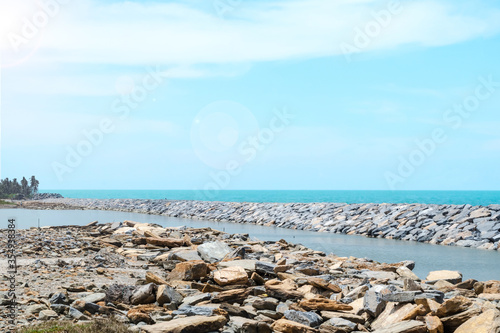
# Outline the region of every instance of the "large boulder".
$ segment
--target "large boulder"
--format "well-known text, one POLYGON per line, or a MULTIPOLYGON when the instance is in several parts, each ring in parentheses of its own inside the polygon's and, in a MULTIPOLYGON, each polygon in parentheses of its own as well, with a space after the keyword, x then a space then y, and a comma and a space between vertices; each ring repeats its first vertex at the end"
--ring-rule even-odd
POLYGON ((455 333, 472 333, 470 332, 479 333, 496 333, 500 332, 500 311, 495 309, 491 309, 486 311, 480 315, 472 318, 468 320, 456 329, 455 333))
POLYGON ((215 271, 214 276, 215 282, 221 286, 232 285, 246 285, 248 282, 248 275, 243 267, 237 266, 233 266, 235 267, 230 267, 215 271))
POLYGON ((431 271, 428 275, 426 279, 429 283, 435 282, 439 280, 444 280, 449 282, 453 284, 456 284, 462 282, 462 274, 458 271, 441 270, 439 271, 431 271))
POLYGON ((207 276, 208 272, 208 267, 206 263, 202 261, 190 261, 178 263, 172 271, 168 275, 168 279, 171 280, 196 281, 207 276))
POLYGON ((209 242, 201 244, 197 248, 198 253, 203 260, 207 262, 214 263, 220 261, 226 257, 227 255, 231 253, 231 249, 226 243, 219 241, 214 242, 209 242))

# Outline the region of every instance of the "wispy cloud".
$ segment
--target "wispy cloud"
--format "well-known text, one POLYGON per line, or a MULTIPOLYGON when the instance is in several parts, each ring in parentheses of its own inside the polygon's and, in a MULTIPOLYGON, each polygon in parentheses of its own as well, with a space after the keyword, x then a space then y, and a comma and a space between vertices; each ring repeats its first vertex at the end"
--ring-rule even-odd
MULTIPOLYGON (((153 2, 140 3, 128 1, 109 4, 90 0, 78 0, 65 5, 45 30, 41 44, 34 58, 37 62, 45 62, 135 65, 144 64, 189 65, 252 62, 340 55, 339 43, 352 41, 355 26, 363 28, 372 12, 385 8, 386 3, 381 1, 345 1, 299 0, 291 2, 245 2, 227 19, 221 19, 213 11, 209 12, 193 5, 153 2)), ((402 2, 403 10, 374 42, 362 51, 367 52, 384 49, 392 49, 402 45, 416 45, 427 47, 451 44, 498 33, 500 26, 500 11, 475 4, 481 10, 465 11, 462 4, 435 0, 402 2)), ((20 31, 19 21, 10 22, 6 28, 11 32, 20 31)), ((3 37, 1 45, 4 49, 10 47, 3 37)), ((191 71, 184 71, 187 76, 197 75, 191 71)), ((2 9, 2 17, 10 14, 2 9)))

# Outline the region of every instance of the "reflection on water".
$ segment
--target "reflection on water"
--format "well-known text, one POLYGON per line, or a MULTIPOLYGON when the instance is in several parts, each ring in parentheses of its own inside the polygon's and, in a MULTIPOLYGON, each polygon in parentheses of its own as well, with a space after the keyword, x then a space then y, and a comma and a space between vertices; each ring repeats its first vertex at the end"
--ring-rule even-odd
POLYGON ((361 236, 311 232, 244 224, 205 221, 176 218, 154 215, 121 212, 82 210, 65 211, 0 209, 0 225, 5 229, 8 217, 16 217, 18 224, 18 228, 25 228, 36 227, 40 218, 40 226, 77 225, 83 225, 96 220, 102 223, 129 220, 140 222, 156 223, 165 226, 210 227, 230 233, 247 233, 251 236, 263 240, 275 240, 284 239, 293 243, 300 243, 313 249, 344 256, 366 257, 381 262, 396 262, 404 260, 413 260, 417 263, 414 272, 423 280, 429 271, 445 269, 462 271, 465 279, 470 278, 481 280, 500 279, 500 267, 497 263, 500 258, 500 252, 456 247, 451 247, 393 240, 368 238, 361 236))

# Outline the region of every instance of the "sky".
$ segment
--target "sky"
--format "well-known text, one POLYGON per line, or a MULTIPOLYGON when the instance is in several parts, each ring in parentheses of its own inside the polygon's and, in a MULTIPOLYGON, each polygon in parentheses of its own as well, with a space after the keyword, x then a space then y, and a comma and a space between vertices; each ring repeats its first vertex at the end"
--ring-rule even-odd
POLYGON ((53 0, 0 0, 1 108, 0 177, 19 178, 36 175, 43 189, 154 189, 357 190, 500 190, 500 64, 500 5, 497 1, 423 0, 406 1, 334 0, 199 0, 177 1, 53 0))

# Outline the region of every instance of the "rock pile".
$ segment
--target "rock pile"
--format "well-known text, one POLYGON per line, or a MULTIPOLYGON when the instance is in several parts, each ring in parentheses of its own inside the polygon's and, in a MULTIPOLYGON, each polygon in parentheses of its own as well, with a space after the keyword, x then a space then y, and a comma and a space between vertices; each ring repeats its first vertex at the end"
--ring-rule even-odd
MULTIPOLYGON (((461 273, 454 271, 434 271, 422 280, 413 273, 414 264, 411 260, 392 264, 379 263, 366 259, 339 257, 283 241, 267 242, 249 239, 247 234, 229 234, 208 228, 166 228, 156 225, 126 221, 100 225, 95 222, 83 227, 54 228, 19 230, 19 236, 25 246, 20 249, 20 274, 18 281, 20 310, 19 319, 23 325, 50 319, 72 319, 76 322, 97 318, 114 317, 129 324, 131 332, 166 333, 189 332, 263 333, 267 332, 300 333, 327 333, 372 332, 381 333, 500 332, 500 281, 462 280, 461 273)), ((2 313, 7 301, 1 297, 2 313)), ((0 289, 8 284, 4 279, 0 289)), ((2 243, 7 242, 4 233, 2 243)))
POLYGON ((56 193, 37 193, 35 194, 34 194, 32 199, 35 200, 54 199, 59 199, 64 197, 60 194, 56 193))
POLYGON ((301 230, 363 235, 373 237, 423 242, 434 244, 468 247, 490 250, 498 250, 500 238, 500 205, 490 205, 486 207, 466 205, 382 204, 295 203, 244 203, 189 201, 116 199, 103 200, 97 199, 50 199, 44 201, 50 209, 59 208, 66 209, 72 207, 87 209, 112 210, 162 215, 186 218, 239 223, 249 223, 301 230))

